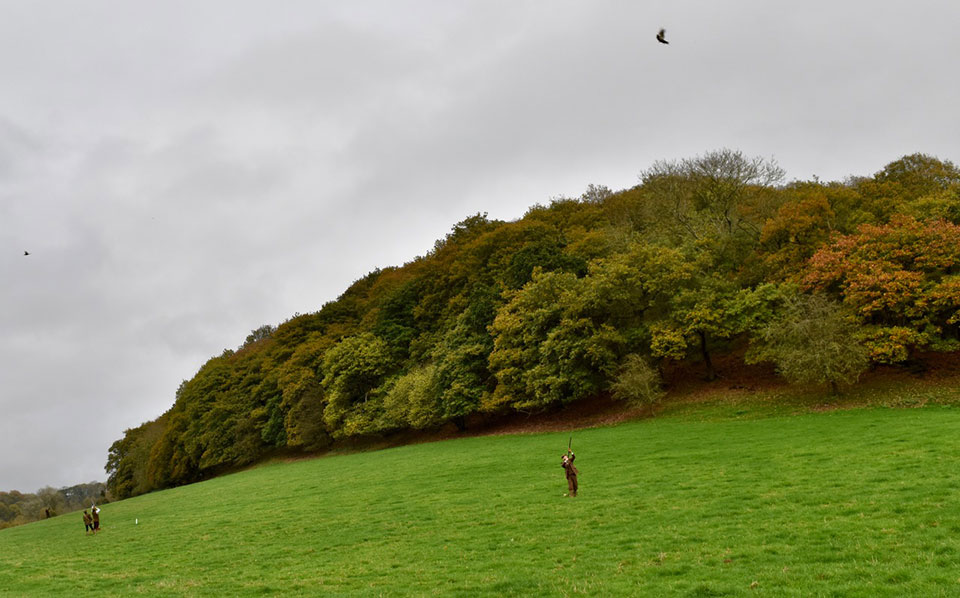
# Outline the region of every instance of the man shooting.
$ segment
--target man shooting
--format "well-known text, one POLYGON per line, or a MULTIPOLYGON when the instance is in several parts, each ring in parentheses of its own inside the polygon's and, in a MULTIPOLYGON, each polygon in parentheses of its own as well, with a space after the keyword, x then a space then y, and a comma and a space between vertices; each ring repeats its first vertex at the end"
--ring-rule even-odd
POLYGON ((567 453, 563 455, 561 465, 564 469, 568 485, 568 495, 572 497, 576 497, 578 488, 578 483, 577 479, 578 471, 574 464, 575 455, 569 447, 567 453))

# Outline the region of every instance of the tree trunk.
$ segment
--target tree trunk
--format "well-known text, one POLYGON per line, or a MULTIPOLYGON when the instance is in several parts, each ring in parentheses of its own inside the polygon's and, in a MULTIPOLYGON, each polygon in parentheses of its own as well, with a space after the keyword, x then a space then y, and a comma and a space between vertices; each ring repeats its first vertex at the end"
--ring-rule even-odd
POLYGON ((700 347, 703 360, 705 365, 707 378, 708 381, 714 381, 716 378, 716 372, 713 366, 708 349, 707 348, 706 333, 699 330, 698 334, 700 338, 700 347))

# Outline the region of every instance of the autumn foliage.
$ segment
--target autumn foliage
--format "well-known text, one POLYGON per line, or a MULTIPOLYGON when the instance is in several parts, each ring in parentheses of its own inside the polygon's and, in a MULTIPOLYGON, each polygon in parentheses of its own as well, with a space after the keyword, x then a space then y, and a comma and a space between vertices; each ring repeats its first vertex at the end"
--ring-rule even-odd
POLYGON ((908 362, 917 350, 952 351, 960 348, 960 177, 955 165, 919 153, 896 160, 872 177, 853 177, 843 182, 783 182, 784 173, 774 162, 722 150, 679 161, 660 161, 640 174, 640 185, 618 192, 591 185, 580 198, 562 198, 531 208, 522 219, 504 223, 476 213, 457 224, 424 255, 402 266, 378 269, 358 279, 339 297, 310 314, 297 314, 281 324, 257 327, 240 346, 213 357, 180 386, 171 408, 159 418, 129 430, 111 446, 107 464, 111 492, 121 497, 202 479, 277 453, 316 452, 353 439, 447 426, 461 430, 478 419, 506 413, 539 411, 606 394, 643 405, 656 401, 663 394, 659 371, 672 361, 693 363, 707 380, 724 375, 714 365, 716 355, 749 353, 750 359, 771 361, 790 382, 834 388, 853 381, 868 364, 908 362))
POLYGON ((873 360, 882 363, 904 361, 918 348, 933 348, 937 350, 956 350, 960 345, 960 226, 941 220, 920 222, 909 216, 897 215, 887 224, 859 226, 857 233, 839 236, 812 256, 798 278, 805 289, 831 292, 855 311, 862 326, 861 332, 873 360))

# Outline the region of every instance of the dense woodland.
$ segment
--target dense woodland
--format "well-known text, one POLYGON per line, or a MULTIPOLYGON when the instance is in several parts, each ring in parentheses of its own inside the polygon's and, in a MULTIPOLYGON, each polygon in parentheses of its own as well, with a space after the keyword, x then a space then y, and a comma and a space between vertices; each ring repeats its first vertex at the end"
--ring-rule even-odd
POLYGON ((212 358, 178 389, 173 406, 159 418, 127 431, 110 448, 107 465, 109 491, 122 498, 201 479, 279 452, 317 452, 351 439, 447 426, 463 428, 480 418, 514 412, 534 412, 605 394, 639 404, 659 400, 663 366, 681 361, 697 365, 706 380, 714 379, 717 355, 734 355, 748 362, 769 362, 790 383, 820 385, 827 393, 856 382, 860 374, 876 364, 909 364, 919 352, 960 350, 960 171, 954 164, 918 153, 896 160, 871 177, 852 177, 842 182, 787 182, 777 164, 723 149, 685 160, 657 162, 640 175, 640 185, 618 192, 591 185, 580 198, 561 198, 532 208, 517 222, 496 221, 478 213, 460 222, 424 256, 406 264, 370 272, 313 314, 298 314, 282 324, 257 328, 240 347, 212 358))

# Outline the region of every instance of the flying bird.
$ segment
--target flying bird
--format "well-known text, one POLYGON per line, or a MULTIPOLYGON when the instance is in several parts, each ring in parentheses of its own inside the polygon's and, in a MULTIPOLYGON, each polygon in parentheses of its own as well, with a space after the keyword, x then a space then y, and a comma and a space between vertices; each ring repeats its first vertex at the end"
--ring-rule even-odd
POLYGON ((656 37, 657 40, 661 43, 665 44, 669 44, 669 43, 665 38, 665 29, 661 28, 658 33, 656 37))
POLYGON ((27 251, 24 251, 24 256, 28 256, 31 254, 27 251))

